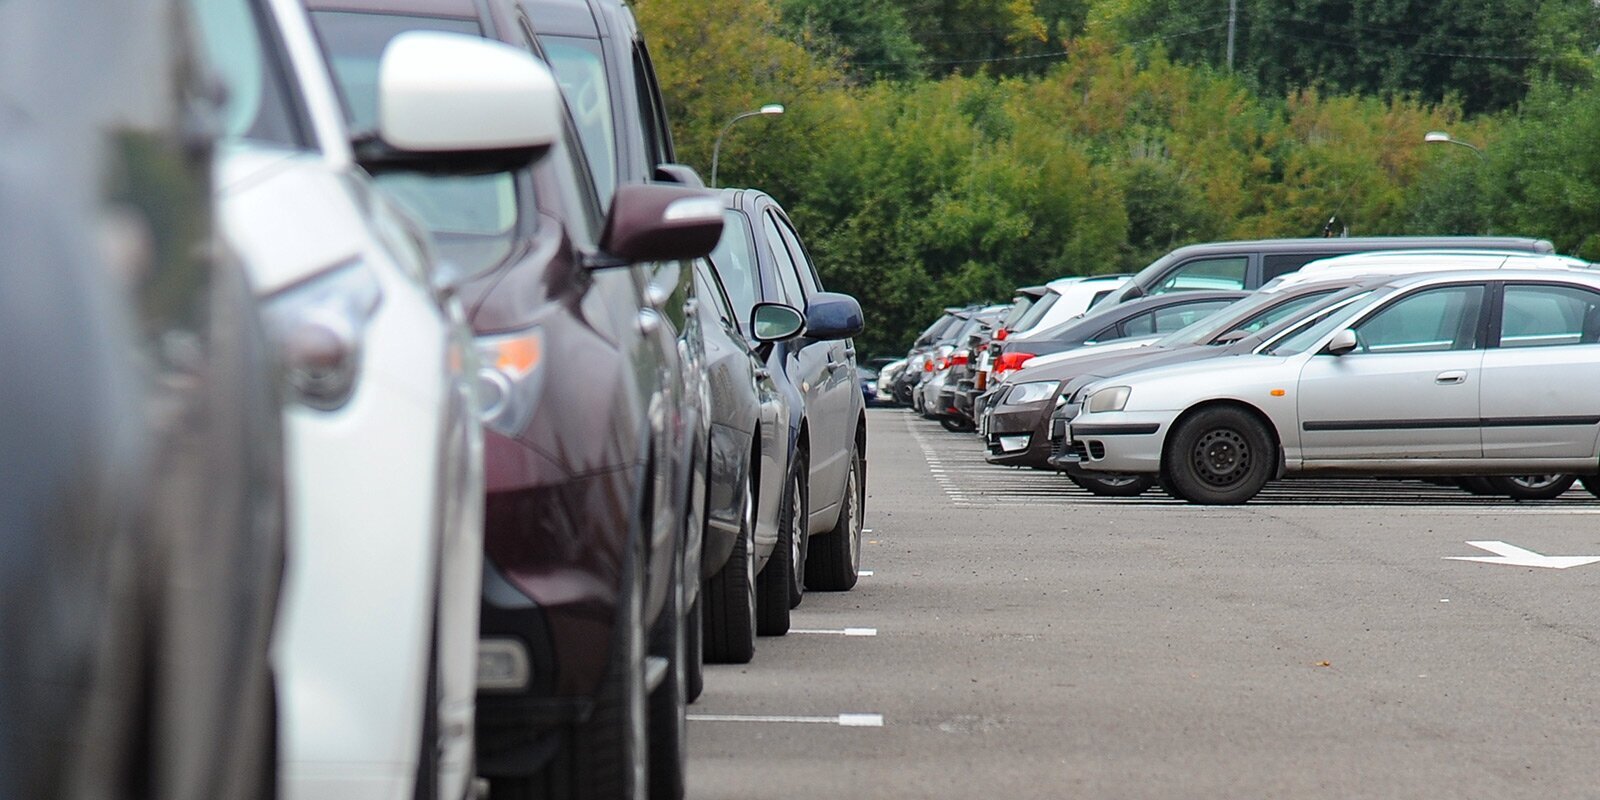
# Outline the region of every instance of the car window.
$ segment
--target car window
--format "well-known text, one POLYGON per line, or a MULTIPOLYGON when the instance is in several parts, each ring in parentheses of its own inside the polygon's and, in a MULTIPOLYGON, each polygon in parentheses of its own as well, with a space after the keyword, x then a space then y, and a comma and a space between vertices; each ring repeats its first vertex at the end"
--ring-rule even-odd
POLYGON ((751 309, 758 302, 760 297, 756 256, 748 219, 743 213, 731 209, 724 212, 724 229, 719 241, 710 257, 716 273, 729 296, 737 321, 743 324, 748 322, 751 309))
MULTIPOLYGON (((397 203, 412 213, 433 233, 442 253, 463 275, 475 274, 501 261, 509 253, 519 212, 518 193, 512 173, 499 173, 477 176, 444 176, 394 171, 377 176, 374 181, 397 203)), ((392 14, 318 11, 311 15, 332 69, 354 135, 375 134, 377 127, 377 91, 379 63, 384 50, 392 38, 406 31, 423 30, 482 36, 481 28, 475 20, 392 14)))
POLYGON ((574 120, 602 207, 609 203, 617 182, 616 132, 610 88, 606 78, 604 58, 599 41, 585 38, 546 35, 538 38, 557 78, 574 120))
POLYGON ((793 229, 785 220, 778 218, 779 229, 795 262, 800 283, 806 295, 809 296, 821 290, 820 282, 817 277, 815 267, 793 229))
POLYGON ((1015 326, 1035 302, 1035 298, 1026 295, 1017 297, 1000 322, 1000 326, 1009 329, 1015 329, 1015 326))
POLYGON ((643 130, 650 158, 653 165, 671 162, 673 158, 671 140, 664 109, 654 78, 654 71, 647 51, 642 42, 636 42, 632 52, 636 86, 643 130))
POLYGON ((800 309, 805 309, 805 295, 799 282, 795 264, 775 218, 771 213, 762 214, 764 234, 776 265, 777 278, 780 284, 780 290, 783 301, 800 309))
POLYGON ((1466 350, 1476 347, 1479 315, 1481 310, 1484 287, 1479 285, 1444 287, 1420 291, 1403 297, 1365 319, 1355 326, 1359 352, 1376 354, 1466 350))
POLYGON ((1250 317, 1240 324, 1233 329, 1253 333, 1297 314, 1303 309, 1321 301, 1333 293, 1333 288, 1329 290, 1309 293, 1280 304, 1250 317))
POLYGON ((1137 336, 1149 336, 1176 331, 1187 327, 1236 301, 1229 299, 1219 299, 1209 301, 1171 306, 1142 313, 1130 318, 1119 325, 1102 331, 1089 341, 1098 342, 1137 336))
POLYGON ((1233 290, 1245 288, 1248 268, 1248 259, 1245 255, 1219 258, 1199 259, 1185 263, 1154 288, 1149 294, 1158 294, 1173 291, 1196 290, 1233 290))
POLYGON ((733 309, 733 304, 724 289, 721 282, 704 259, 697 259, 694 263, 694 273, 699 284, 697 296, 705 298, 714 306, 720 318, 729 325, 737 325, 737 317, 733 309))
POLYGON ((1600 294, 1582 288, 1566 286, 1513 284, 1506 287, 1502 312, 1500 346, 1505 348, 1585 344, 1600 342, 1600 294))
POLYGON ((1061 297, 1060 293, 1053 291, 1049 291, 1032 305, 1028 310, 1016 323, 1015 331, 1019 332, 1029 330, 1038 324, 1045 316, 1049 310, 1061 297))
POLYGON ((1263 282, 1269 281, 1280 276, 1298 271, 1306 264, 1313 260, 1327 256, 1329 254, 1311 254, 1300 253, 1296 254, 1270 254, 1263 256, 1263 282))
POLYGON ((287 68, 281 54, 254 7, 248 0, 193 0, 190 4, 210 67, 226 91, 220 110, 220 139, 225 142, 252 142, 279 145, 295 149, 312 148, 306 129, 304 113, 289 88, 287 68))

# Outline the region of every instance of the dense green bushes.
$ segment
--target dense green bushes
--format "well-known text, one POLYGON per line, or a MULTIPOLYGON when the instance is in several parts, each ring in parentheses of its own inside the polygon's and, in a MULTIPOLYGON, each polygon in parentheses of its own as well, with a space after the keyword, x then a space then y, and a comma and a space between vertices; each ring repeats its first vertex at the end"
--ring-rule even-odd
POLYGON ((829 286, 858 295, 870 316, 863 352, 897 350, 944 305, 1008 297, 1012 287, 1060 276, 1135 270, 1174 247, 1208 239, 1318 235, 1331 216, 1353 234, 1498 232, 1546 236, 1568 251, 1600 259, 1600 92, 1582 86, 1588 68, 1562 49, 1565 79, 1545 78, 1515 114, 1464 118, 1459 103, 1398 93, 1334 94, 1316 87, 1258 93, 1259 78, 1227 74, 1200 60, 1174 61, 1160 41, 1130 47, 1105 31, 1125 30, 1149 0, 1104 2, 1091 9, 1070 3, 896 0, 907 13, 866 19, 878 68, 861 69, 849 44, 829 33, 851 19, 846 0, 639 0, 637 12, 654 49, 683 159, 708 173, 713 139, 728 117, 766 102, 784 102, 787 115, 740 122, 722 146, 720 183, 763 187, 790 209, 829 286), (1053 31, 1089 31, 1063 46, 1070 57, 1030 60, 1031 70, 924 66, 932 57, 963 53, 952 43, 936 51, 939 29, 924 11, 942 4, 984 27, 965 44, 992 54, 996 35, 1020 54, 1039 52, 1053 31), (1423 144, 1422 134, 1434 128, 1486 147, 1483 162, 1463 148, 1423 144), (881 61, 924 58, 917 70, 883 69, 881 61))

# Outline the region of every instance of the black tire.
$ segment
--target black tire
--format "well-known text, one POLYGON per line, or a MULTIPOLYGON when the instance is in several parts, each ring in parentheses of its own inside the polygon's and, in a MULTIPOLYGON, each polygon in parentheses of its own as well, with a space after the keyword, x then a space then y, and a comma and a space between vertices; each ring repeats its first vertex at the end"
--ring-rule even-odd
POLYGON ((589 718, 572 728, 562 749, 536 776, 490 779, 490 796, 496 800, 533 800, 556 797, 578 800, 632 800, 648 779, 648 722, 645 665, 646 647, 643 616, 644 572, 642 544, 636 537, 624 559, 625 583, 613 640, 613 654, 589 718))
POLYGON ((1600 476, 1585 476, 1579 479, 1579 480, 1584 489, 1596 497, 1600 499, 1600 476))
POLYGON ((1180 498, 1196 504, 1217 505, 1241 504, 1254 497, 1276 471, 1277 454, 1274 441, 1263 423, 1243 409, 1225 406, 1205 409, 1182 421, 1170 436, 1163 458, 1164 468, 1180 498))
POLYGON ((848 591, 857 583, 864 517, 865 483, 865 466, 857 444, 852 446, 849 465, 839 518, 834 528, 819 539, 814 540, 806 561, 805 588, 816 591, 848 591))
POLYGON ((678 580, 668 593, 668 600, 651 634, 650 655, 668 659, 667 675, 649 696, 649 797, 667 800, 682 800, 684 793, 684 769, 686 761, 686 709, 688 690, 688 622, 684 610, 685 596, 681 569, 673 573, 678 580))
POLYGON ((1112 497, 1137 497, 1157 484, 1156 476, 1141 474, 1122 474, 1086 472, 1084 473, 1067 473, 1067 477, 1076 485, 1097 496, 1112 497))
POLYGON ((797 523, 794 508, 797 500, 803 508, 804 494, 804 480, 800 479, 805 472, 803 451, 797 451, 786 480, 778 518, 778 539, 766 566, 757 577, 758 623, 758 634, 764 636, 780 636, 789 632, 794 586, 799 569, 803 568, 804 544, 796 545, 794 537, 804 533, 804 526, 797 523), (796 565, 796 558, 801 559, 801 563, 796 565))
POLYGON ((809 558, 810 543, 809 524, 809 482, 810 478, 808 452, 798 448, 791 468, 789 501, 783 508, 789 515, 791 531, 791 551, 793 558, 790 585, 790 605, 791 609, 799 606, 804 599, 806 566, 809 558))
POLYGON ((1478 496, 1497 496, 1502 493, 1492 484, 1488 478, 1479 476, 1467 476, 1454 479, 1457 486, 1470 494, 1478 496))
POLYGON ((1487 479, 1498 494, 1502 494, 1515 500, 1544 500, 1553 499, 1562 495, 1576 482, 1576 475, 1531 475, 1529 476, 1498 476, 1487 479))
POLYGON ((712 663, 749 663, 753 658, 757 633, 757 580, 755 572, 756 560, 754 539, 756 511, 756 477, 753 468, 748 475, 739 537, 726 564, 708 580, 702 590, 703 611, 703 651, 705 660, 712 663))
POLYGON ((703 598, 697 598, 691 608, 685 621, 686 633, 686 687, 685 702, 691 704, 698 700, 704 689, 703 654, 703 598))
POLYGON ((976 425, 971 421, 963 417, 951 416, 940 416, 938 419, 942 427, 951 432, 971 432, 976 430, 976 425))

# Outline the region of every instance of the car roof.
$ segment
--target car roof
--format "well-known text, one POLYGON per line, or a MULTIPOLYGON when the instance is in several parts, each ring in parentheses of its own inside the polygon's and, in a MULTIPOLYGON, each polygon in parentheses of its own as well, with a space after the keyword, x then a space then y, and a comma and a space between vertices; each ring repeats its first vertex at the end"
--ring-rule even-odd
POLYGON ((1297 238, 1287 239, 1239 240, 1194 244, 1175 249, 1169 255, 1176 257, 1185 257, 1215 252, 1245 249, 1267 253, 1290 251, 1299 253, 1312 252, 1334 252, 1430 248, 1435 249, 1481 250, 1490 248, 1528 252, 1554 252, 1554 245, 1547 240, 1519 237, 1422 236, 1375 236, 1369 237, 1297 238))
POLYGON ((479 19, 480 11, 474 0, 305 0, 306 9, 314 11, 346 11, 443 17, 479 19))
POLYGON ((1067 287, 1092 282, 1124 282, 1132 276, 1125 274, 1108 274, 1106 275, 1070 276, 1054 279, 1045 284, 1046 289, 1062 291, 1067 287))
POLYGON ((1555 282, 1600 289, 1600 273, 1586 270, 1518 269, 1484 270, 1469 269, 1431 272, 1396 276, 1381 285, 1399 288, 1407 288, 1432 283, 1450 283, 1468 280, 1520 281, 1535 282, 1555 282))
POLYGON ((1386 264, 1405 265, 1440 262, 1462 264, 1464 268, 1515 268, 1523 264, 1538 268, 1560 267, 1571 268, 1584 268, 1592 266, 1589 262, 1573 257, 1550 253, 1537 253, 1525 251, 1447 249, 1422 249, 1405 251, 1376 251, 1338 255, 1311 262, 1302 267, 1300 272, 1313 272, 1349 266, 1367 267, 1386 264))

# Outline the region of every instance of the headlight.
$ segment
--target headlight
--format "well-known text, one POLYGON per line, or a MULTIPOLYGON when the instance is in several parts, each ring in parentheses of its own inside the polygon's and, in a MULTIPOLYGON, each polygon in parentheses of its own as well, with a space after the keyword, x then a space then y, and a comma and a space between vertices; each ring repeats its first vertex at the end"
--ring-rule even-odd
POLYGON ((1131 394, 1130 386, 1115 386, 1099 390, 1090 395, 1087 402, 1087 412, 1094 413, 1123 411, 1131 394))
POLYGON ((530 419, 537 402, 543 372, 542 367, 545 350, 542 332, 536 327, 510 334, 482 336, 474 341, 482 364, 478 374, 479 393, 483 425, 492 431, 509 437, 519 434, 530 419))
POLYGON ((1059 386, 1059 381, 1038 381, 1018 384, 1012 387, 1006 401, 1009 405, 1020 405, 1044 401, 1049 399, 1059 386))
POLYGON ((327 271, 269 297, 263 305, 263 316, 283 359, 288 381, 298 402, 322 410, 334 410, 344 405, 354 392, 360 373, 365 330, 381 302, 382 292, 376 277, 364 263, 355 261, 327 271))

